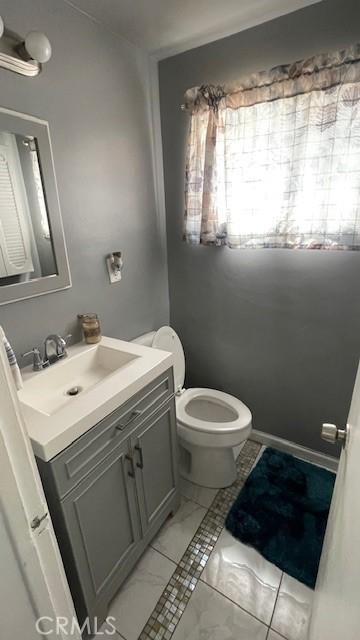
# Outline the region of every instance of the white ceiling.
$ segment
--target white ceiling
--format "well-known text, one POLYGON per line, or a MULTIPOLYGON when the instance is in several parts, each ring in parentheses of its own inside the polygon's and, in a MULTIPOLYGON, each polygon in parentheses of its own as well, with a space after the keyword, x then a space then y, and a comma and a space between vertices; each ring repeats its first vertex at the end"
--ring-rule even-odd
POLYGON ((267 21, 271 19, 322 0, 64 0, 105 25, 106 27, 160 58, 166 57, 218 39, 267 21))

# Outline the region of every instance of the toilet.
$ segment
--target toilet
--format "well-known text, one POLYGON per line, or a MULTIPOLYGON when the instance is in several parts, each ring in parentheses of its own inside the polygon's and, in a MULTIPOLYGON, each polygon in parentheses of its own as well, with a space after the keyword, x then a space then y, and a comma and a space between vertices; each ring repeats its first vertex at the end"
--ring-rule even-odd
POLYGON ((180 474, 188 480, 203 487, 221 488, 231 485, 236 477, 236 468, 233 449, 249 437, 252 426, 252 416, 247 406, 234 396, 214 389, 200 388, 184 389, 185 371, 185 360, 183 348, 179 337, 171 327, 163 326, 157 331, 140 336, 135 342, 174 353, 174 380, 175 384, 177 424, 180 447, 180 474))

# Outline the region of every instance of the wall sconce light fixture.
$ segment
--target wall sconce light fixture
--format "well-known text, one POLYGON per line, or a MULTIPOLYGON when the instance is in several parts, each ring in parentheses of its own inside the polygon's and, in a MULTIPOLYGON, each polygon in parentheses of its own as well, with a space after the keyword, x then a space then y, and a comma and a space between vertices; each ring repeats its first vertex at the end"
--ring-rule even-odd
POLYGON ((122 253, 119 251, 111 253, 107 256, 106 261, 109 274, 110 282, 114 283, 121 281, 123 264, 122 253))
POLYGON ((0 67, 4 68, 28 77, 34 77, 40 73, 43 64, 47 62, 51 57, 52 51, 50 42, 45 34, 38 31, 30 31, 24 40, 15 33, 5 28, 3 20, 0 16, 0 67))

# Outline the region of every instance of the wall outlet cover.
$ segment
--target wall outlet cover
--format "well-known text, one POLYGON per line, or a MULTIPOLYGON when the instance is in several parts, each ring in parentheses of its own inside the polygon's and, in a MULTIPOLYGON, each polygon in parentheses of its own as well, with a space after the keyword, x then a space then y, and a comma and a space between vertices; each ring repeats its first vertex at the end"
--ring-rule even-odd
POLYGON ((121 281, 122 275, 121 270, 117 271, 114 271, 112 267, 111 260, 112 259, 108 258, 107 257, 106 262, 109 275, 110 283, 113 284, 118 282, 121 281))

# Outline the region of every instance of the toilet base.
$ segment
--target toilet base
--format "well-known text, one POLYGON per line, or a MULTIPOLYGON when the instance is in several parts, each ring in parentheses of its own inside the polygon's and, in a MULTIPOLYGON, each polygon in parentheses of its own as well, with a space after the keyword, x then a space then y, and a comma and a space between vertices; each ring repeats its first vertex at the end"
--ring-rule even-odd
POLYGON ((195 445, 190 445, 180 439, 180 472, 181 476, 193 483, 204 487, 213 488, 222 488, 230 486, 236 480, 236 466, 232 447, 199 447, 195 445))

